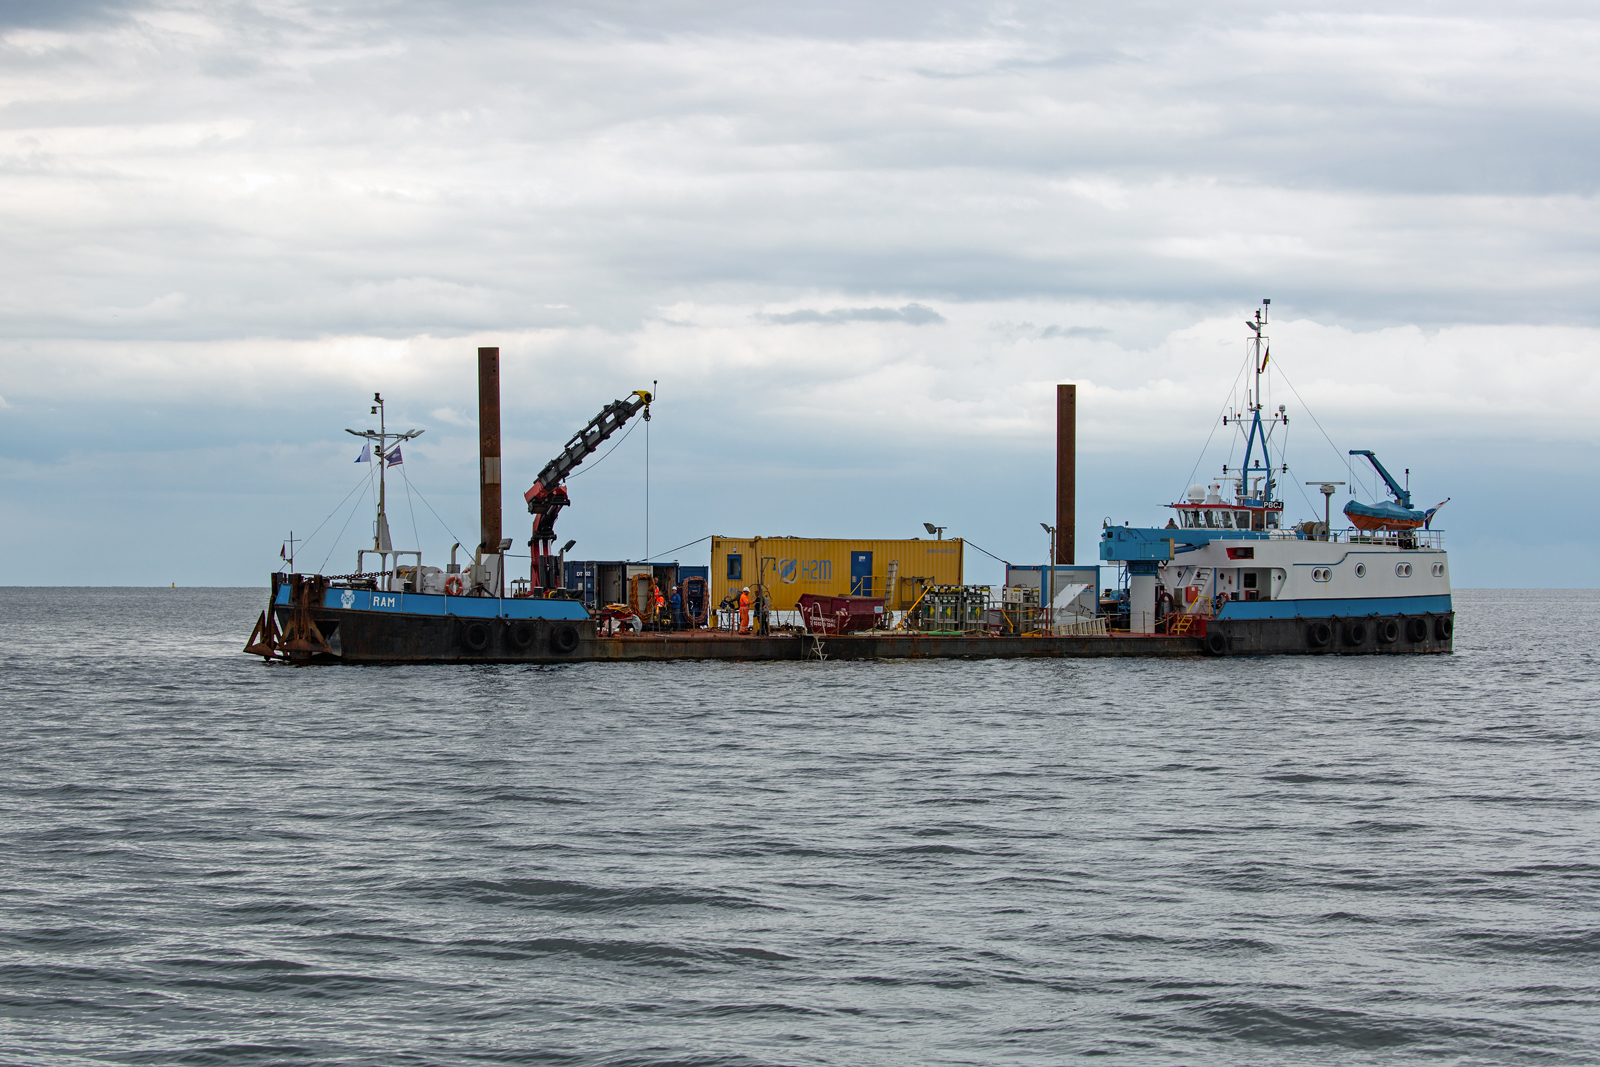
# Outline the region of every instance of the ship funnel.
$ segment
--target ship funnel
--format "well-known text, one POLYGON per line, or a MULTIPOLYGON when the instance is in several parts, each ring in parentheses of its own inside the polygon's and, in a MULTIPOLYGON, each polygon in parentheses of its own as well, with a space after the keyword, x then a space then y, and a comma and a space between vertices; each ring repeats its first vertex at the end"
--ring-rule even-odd
POLYGON ((1075 440, 1076 418, 1076 386, 1072 384, 1057 384, 1057 447, 1056 554, 1055 564, 1075 564, 1075 440))
POLYGON ((499 553, 502 539, 502 512, 499 347, 479 347, 478 354, 480 456, 480 516, 481 520, 480 551, 486 553, 499 553))

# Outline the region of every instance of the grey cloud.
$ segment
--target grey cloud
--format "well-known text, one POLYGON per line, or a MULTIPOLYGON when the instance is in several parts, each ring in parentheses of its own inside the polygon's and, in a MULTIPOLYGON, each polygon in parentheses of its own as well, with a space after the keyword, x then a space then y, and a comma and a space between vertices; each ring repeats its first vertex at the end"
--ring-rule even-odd
POLYGON ((1477 5, 1284 12, 1271 4, 1079 6, 1040 4, 726 5, 686 1, 666 4, 359 3, 330 8, 199 7, 215 34, 141 27, 136 49, 115 34, 122 7, 82 4, 105 24, 53 52, 0 52, 14 76, 0 129, 0 331, 11 336, 300 337, 353 332, 390 336, 578 323, 624 328, 672 301, 737 298, 753 308, 821 292, 859 311, 884 292, 947 302, 1033 298, 1132 300, 1211 307, 1272 292, 1334 322, 1595 321, 1600 205, 1594 201, 1600 96, 1582 41, 1595 24, 1582 7, 1477 5), (181 314, 134 314, 171 294, 182 294, 181 314))
POLYGON ((1063 327, 1056 325, 1049 325, 1038 334, 1039 339, 1066 338, 1101 338, 1109 335, 1111 331, 1100 327, 1089 327, 1077 326, 1063 327))
POLYGON ((137 5, 119 0, 0 0, 0 29, 19 28, 62 28, 118 17, 137 5))
POLYGON ((871 307, 833 309, 825 312, 809 309, 800 309, 789 313, 762 314, 757 317, 762 321, 781 325, 804 324, 840 324, 848 322, 900 322, 917 326, 947 322, 946 318, 930 307, 916 303, 909 303, 899 308, 871 307))

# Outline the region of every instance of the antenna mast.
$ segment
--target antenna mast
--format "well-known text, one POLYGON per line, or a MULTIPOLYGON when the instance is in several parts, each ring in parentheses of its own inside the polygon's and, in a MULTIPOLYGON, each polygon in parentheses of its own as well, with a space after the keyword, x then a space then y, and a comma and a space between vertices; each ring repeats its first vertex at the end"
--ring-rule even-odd
MULTIPOLYGON (((1270 298, 1266 298, 1252 320, 1246 320, 1246 325, 1254 331, 1251 338, 1254 379, 1254 390, 1246 407, 1251 413, 1251 424, 1247 436, 1245 457, 1240 470, 1240 498, 1252 498, 1249 483, 1252 453, 1259 439, 1261 454, 1256 470, 1262 470, 1265 476, 1264 490, 1260 499, 1264 504, 1274 500, 1275 482, 1267 441, 1268 434, 1262 419, 1263 402, 1261 386, 1261 379, 1270 356, 1270 346, 1262 332, 1268 321, 1270 298)), ((1277 421, 1279 414, 1272 414, 1271 421, 1277 421)))
POLYGON ((378 443, 373 462, 377 462, 380 478, 380 488, 377 515, 374 527, 374 550, 385 553, 393 551, 386 516, 386 493, 385 476, 389 453, 387 441, 392 436, 397 446, 402 442, 420 436, 424 430, 411 430, 393 435, 387 435, 385 407, 380 394, 375 392, 371 413, 380 416, 380 430, 376 432, 345 429, 348 433, 378 443))

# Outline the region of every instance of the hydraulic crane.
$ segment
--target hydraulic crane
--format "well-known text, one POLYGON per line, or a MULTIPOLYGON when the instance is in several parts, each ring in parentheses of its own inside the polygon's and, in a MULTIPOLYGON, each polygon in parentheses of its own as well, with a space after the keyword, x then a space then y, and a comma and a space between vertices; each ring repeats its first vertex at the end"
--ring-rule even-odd
POLYGON ((564 481, 572 470, 642 409, 644 420, 649 421, 652 393, 638 389, 626 399, 611 402, 567 443, 563 451, 543 468, 535 483, 524 495, 529 511, 533 516, 532 535, 529 543, 532 557, 530 578, 533 596, 543 596, 563 585, 563 577, 559 572, 559 558, 551 549, 555 538, 554 525, 561 510, 570 503, 564 481))

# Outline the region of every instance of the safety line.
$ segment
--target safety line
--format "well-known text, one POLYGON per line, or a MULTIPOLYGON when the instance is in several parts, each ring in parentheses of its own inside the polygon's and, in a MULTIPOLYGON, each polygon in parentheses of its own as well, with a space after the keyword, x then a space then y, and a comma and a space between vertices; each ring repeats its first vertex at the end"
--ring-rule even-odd
MULTIPOLYGON (((684 548, 690 547, 710 539, 713 535, 706 535, 696 540, 679 546, 673 549, 667 550, 660 554, 663 558, 684 548)), ((648 560, 638 561, 629 560, 628 562, 648 562, 648 560)))

